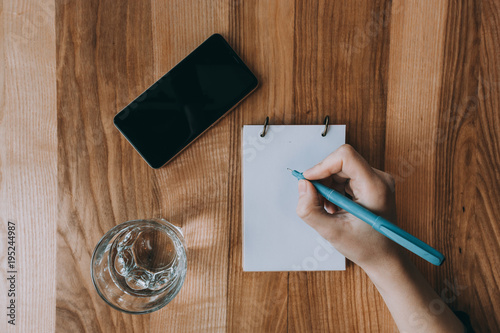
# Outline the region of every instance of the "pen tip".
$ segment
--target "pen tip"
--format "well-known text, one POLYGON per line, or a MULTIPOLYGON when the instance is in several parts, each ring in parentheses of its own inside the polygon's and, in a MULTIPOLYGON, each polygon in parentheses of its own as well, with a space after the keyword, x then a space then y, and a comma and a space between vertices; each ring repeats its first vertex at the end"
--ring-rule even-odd
POLYGON ((287 168, 288 171, 293 172, 293 170, 289 168, 287 168))

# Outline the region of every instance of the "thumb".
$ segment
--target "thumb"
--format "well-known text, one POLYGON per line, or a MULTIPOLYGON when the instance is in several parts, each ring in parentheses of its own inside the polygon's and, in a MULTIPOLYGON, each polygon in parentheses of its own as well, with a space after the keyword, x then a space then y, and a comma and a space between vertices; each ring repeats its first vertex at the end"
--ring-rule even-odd
POLYGON ((322 236, 327 239, 335 238, 333 234, 339 234, 341 230, 342 224, 335 221, 335 217, 326 212, 317 192, 312 183, 306 180, 299 180, 299 198, 296 210, 298 216, 304 221, 318 232, 322 236))

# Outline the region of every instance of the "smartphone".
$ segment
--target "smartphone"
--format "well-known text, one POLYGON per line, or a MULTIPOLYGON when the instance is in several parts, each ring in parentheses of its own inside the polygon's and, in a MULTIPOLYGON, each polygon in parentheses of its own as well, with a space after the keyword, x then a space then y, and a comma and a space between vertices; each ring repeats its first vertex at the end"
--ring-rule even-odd
POLYGON ((161 167, 170 161, 210 127, 230 111, 247 96, 257 88, 259 81, 220 34, 214 34, 115 116, 114 123, 117 128, 150 166, 156 169, 161 167))

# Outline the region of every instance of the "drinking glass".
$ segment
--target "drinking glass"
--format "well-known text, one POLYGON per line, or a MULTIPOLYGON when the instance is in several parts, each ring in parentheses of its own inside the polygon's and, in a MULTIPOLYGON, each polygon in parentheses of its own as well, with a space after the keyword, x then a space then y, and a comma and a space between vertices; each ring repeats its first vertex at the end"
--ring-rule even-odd
POLYGON ((93 283, 98 293, 104 301, 114 308, 127 313, 140 314, 156 311, 166 305, 175 297, 182 287, 185 278, 187 267, 187 258, 185 244, 181 229, 162 219, 149 219, 147 220, 137 220, 125 222, 114 227, 105 234, 98 243, 94 251, 91 262, 91 274, 93 283))

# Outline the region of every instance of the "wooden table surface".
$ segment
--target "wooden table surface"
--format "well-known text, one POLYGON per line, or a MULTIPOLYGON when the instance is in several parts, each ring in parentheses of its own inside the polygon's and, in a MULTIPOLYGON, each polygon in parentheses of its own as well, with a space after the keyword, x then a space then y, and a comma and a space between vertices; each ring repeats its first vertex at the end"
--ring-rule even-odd
MULTIPOLYGON (((349 262, 345 272, 244 273, 242 269, 241 170, 241 129, 244 124, 261 124, 268 115, 272 124, 320 124, 328 114, 333 124, 347 124, 347 139, 373 166, 393 173, 397 182, 398 225, 442 251, 448 257, 442 267, 434 267, 416 257, 411 257, 450 308, 467 312, 477 332, 500 332, 500 223, 500 5, 498 1, 384 1, 316 1, 93 0, 0 0, 1 220, 0 331, 5 332, 271 332, 396 332, 394 322, 373 284, 360 268, 349 262), (114 115, 209 36, 217 32, 224 36, 261 80, 259 89, 167 166, 158 170, 151 169, 112 125, 114 115), (176 299, 160 311, 146 315, 127 315, 111 309, 96 294, 90 278, 90 257, 96 243, 105 232, 122 221, 160 216, 183 228, 189 251, 189 267, 185 284, 176 299), (16 222, 16 326, 9 325, 4 314, 7 303, 7 221, 16 222)), ((415 315, 414 324, 424 332, 426 326, 415 315)))

